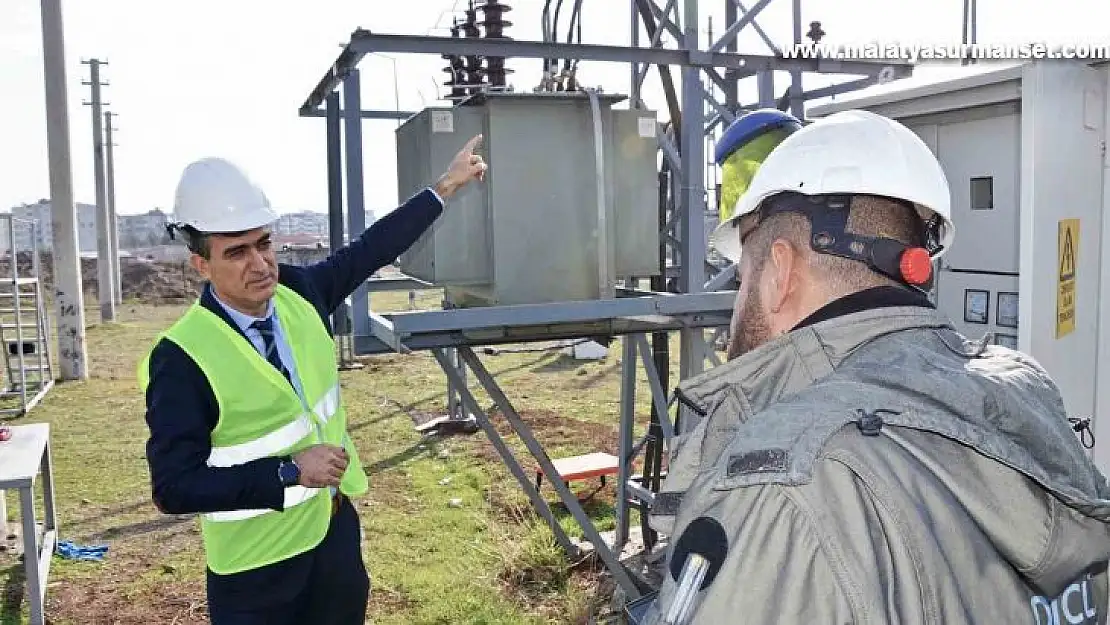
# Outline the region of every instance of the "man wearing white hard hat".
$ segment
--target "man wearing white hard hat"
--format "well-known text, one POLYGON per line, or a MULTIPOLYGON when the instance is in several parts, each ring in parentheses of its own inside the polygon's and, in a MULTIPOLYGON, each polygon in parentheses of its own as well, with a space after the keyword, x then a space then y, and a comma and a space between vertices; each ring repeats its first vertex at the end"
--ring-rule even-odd
POLYGON ((359 517, 350 500, 367 492, 368 479, 347 431, 347 417, 340 391, 330 315, 359 285, 406 250, 438 218, 451 196, 474 179, 483 179, 487 165, 474 152, 481 136, 475 137, 457 154, 443 176, 320 263, 304 267, 277 264, 270 229, 278 217, 264 193, 238 166, 219 158, 205 158, 186 166, 176 189, 173 231, 180 232, 190 249, 192 266, 207 279, 202 294, 181 318, 161 335, 138 368, 150 435, 147 447, 154 503, 165 513, 199 515, 206 557, 209 617, 214 625, 363 625, 371 581, 362 560, 359 517))
POLYGON ((671 539, 665 581, 645 622, 951 625, 997 623, 1106 623, 1107 562, 1110 557, 1110 489, 1081 446, 1057 387, 1028 355, 961 336, 928 300, 934 262, 954 243, 949 186, 936 158, 919 138, 901 124, 869 112, 847 111, 814 121, 783 140, 762 163, 731 217, 712 234, 715 248, 740 265, 728 362, 682 384, 678 398, 704 417, 675 443, 666 481, 652 503, 650 524, 671 539))

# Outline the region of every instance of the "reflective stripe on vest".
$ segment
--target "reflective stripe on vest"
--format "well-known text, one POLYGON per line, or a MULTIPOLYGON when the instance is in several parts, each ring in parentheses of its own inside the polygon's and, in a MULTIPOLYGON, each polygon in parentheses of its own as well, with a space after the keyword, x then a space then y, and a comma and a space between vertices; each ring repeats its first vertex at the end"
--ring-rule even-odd
MULTIPOLYGON (((212 448, 207 464, 214 467, 225 467, 238 465, 262 458, 270 457, 294 445, 313 432, 313 426, 307 415, 302 415, 292 422, 259 438, 230 446, 212 448)), ((316 402, 312 413, 324 424, 335 414, 339 406, 339 385, 335 384, 316 402)), ((271 509, 247 509, 241 510, 213 512, 204 514, 205 519, 216 522, 238 521, 277 511, 271 509)), ((284 489, 284 509, 289 509, 310 500, 315 495, 322 489, 295 485, 284 489)), ((349 440, 344 432, 345 447, 349 440)))
MULTIPOLYGON (((243 464, 260 458, 272 456, 298 442, 313 431, 313 426, 306 414, 302 415, 292 422, 259 438, 234 445, 213 448, 210 453, 207 464, 214 467, 227 467, 243 464)), ((323 425, 335 414, 339 406, 339 387, 336 383, 317 402, 313 408, 313 413, 323 425)))
MULTIPOLYGON (((204 515, 205 519, 216 522, 238 521, 255 517, 263 514, 274 513, 274 509, 249 509, 208 513, 204 515)), ((284 493, 284 508, 288 509, 306 502, 322 490, 318 488, 310 488, 299 485, 285 488, 284 493)))
POLYGON ((294 421, 280 428, 258 438, 234 445, 221 447, 213 447, 208 458, 207 465, 215 467, 227 467, 239 465, 262 458, 272 456, 287 448, 292 446, 313 432, 313 427, 308 418, 303 414, 294 421))
POLYGON ((319 399, 313 408, 313 412, 322 424, 326 424, 329 419, 336 413, 339 407, 339 396, 340 388, 338 384, 335 384, 319 399))

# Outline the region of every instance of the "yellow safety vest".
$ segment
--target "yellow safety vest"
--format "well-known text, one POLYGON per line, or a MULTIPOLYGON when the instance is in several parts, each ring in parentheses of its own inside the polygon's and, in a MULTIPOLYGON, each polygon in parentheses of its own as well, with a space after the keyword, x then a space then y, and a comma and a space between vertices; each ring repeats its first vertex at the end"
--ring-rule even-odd
MULTIPOLYGON (((218 402, 219 418, 211 436, 212 449, 207 462, 210 467, 231 467, 264 457, 291 455, 320 442, 344 446, 351 458, 338 490, 351 497, 367 492, 367 477, 346 431, 346 413, 341 401, 335 345, 316 309, 297 293, 280 284, 274 295, 275 312, 288 339, 305 397, 304 405, 288 381, 241 334, 197 301, 179 320, 159 337, 173 341, 191 357, 206 376, 218 402)), ((331 498, 328 488, 285 487, 283 512, 271 509, 231 510, 202 514, 201 527, 208 567, 219 575, 238 572, 278 562, 315 547, 325 536, 331 519, 331 498)), ((139 384, 144 394, 148 385, 149 352, 138 367, 139 384)))

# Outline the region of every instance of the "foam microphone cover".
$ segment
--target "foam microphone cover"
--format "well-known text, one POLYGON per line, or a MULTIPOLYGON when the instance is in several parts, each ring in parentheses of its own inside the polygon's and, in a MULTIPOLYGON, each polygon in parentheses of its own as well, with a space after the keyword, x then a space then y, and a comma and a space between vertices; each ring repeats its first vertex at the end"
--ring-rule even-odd
POLYGON ((712 582, 722 565, 728 551, 728 539, 723 527, 715 518, 703 516, 691 522, 676 544, 670 563, 670 572, 673 579, 677 581, 690 554, 695 553, 705 558, 709 564, 707 572, 698 590, 704 589, 712 582))

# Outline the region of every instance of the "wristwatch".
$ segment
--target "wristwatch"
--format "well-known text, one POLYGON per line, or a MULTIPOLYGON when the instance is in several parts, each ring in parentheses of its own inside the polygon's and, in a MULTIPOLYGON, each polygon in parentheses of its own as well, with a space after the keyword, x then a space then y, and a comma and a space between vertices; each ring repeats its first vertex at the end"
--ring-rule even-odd
POLYGON ((298 466, 291 457, 286 457, 281 460, 278 469, 278 475, 283 487, 289 487, 298 484, 300 475, 300 470, 298 466))

